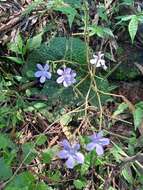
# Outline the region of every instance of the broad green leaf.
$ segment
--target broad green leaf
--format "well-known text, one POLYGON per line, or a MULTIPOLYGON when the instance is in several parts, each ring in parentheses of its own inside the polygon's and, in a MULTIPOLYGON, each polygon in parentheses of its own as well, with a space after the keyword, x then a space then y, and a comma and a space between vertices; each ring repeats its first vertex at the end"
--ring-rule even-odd
POLYGON ((49 164, 50 163, 52 159, 54 154, 53 155, 53 150, 52 149, 48 149, 42 153, 42 159, 43 163, 45 163, 49 164))
POLYGON ((43 33, 41 33, 37 35, 30 39, 29 38, 26 44, 26 48, 25 46, 26 50, 24 51, 31 50, 38 48, 41 44, 42 40, 42 37, 43 33))
POLYGON ((9 165, 7 165, 4 159, 5 158, 0 158, 0 181, 6 180, 10 178, 12 175, 12 170, 9 165))
POLYGON ((42 134, 38 136, 36 140, 36 144, 38 145, 42 145, 45 144, 46 140, 47 142, 47 137, 43 134, 42 134))
POLYGON ((88 29, 90 32, 89 31, 89 36, 92 36, 96 34, 97 36, 102 38, 109 37, 114 37, 114 36, 110 28, 103 27, 95 25, 91 26, 89 26, 88 29))
POLYGON ((32 106, 38 110, 47 106, 45 103, 43 103, 38 102, 32 106))
POLYGON ((35 151, 33 143, 28 142, 28 143, 23 144, 22 147, 23 155, 23 159, 24 159, 26 164, 30 164, 32 160, 36 157, 37 153, 36 155, 36 149, 35 151))
POLYGON ((141 107, 137 107, 134 112, 133 114, 134 120, 134 124, 136 130, 139 126, 140 127, 141 124, 143 120, 143 109, 141 107))
POLYGON ((48 172, 48 178, 49 176, 50 180, 54 181, 58 181, 57 182, 61 180, 61 172, 58 170, 52 171, 52 170, 48 172))
POLYGON ((29 54, 28 59, 23 69, 23 75, 27 75, 27 77, 32 78, 34 78, 34 73, 36 70, 36 64, 41 63, 46 63, 47 60, 55 61, 58 60, 58 61, 63 59, 68 61, 72 61, 74 63, 78 63, 82 65, 87 63, 87 55, 86 57, 87 51, 87 47, 86 43, 78 38, 74 38, 70 37, 71 38, 61 37, 56 37, 50 41, 48 45, 44 43, 38 48, 34 50, 29 54))
POLYGON ((5 190, 11 190, 12 187, 13 189, 13 190, 17 189, 22 190, 29 190, 30 185, 31 185, 35 182, 35 178, 34 177, 30 172, 26 171, 22 173, 21 173, 14 178, 11 182, 11 183, 6 186, 5 190))
POLYGON ((135 14, 134 17, 133 15, 129 23, 128 28, 129 33, 131 38, 132 44, 134 41, 134 39, 136 35, 138 27, 138 18, 135 14))
POLYGON ((43 182, 41 182, 36 185, 34 190, 55 190, 51 188, 53 187, 50 187, 46 184, 43 182))
POLYGON ((12 51, 13 52, 20 54, 23 54, 23 41, 20 34, 18 34, 18 35, 15 40, 15 41, 10 43, 9 45, 8 43, 8 49, 12 51))
POLYGON ((7 147, 11 147, 12 145, 12 143, 10 139, 9 139, 7 135, 0 133, 0 149, 6 149, 7 147))

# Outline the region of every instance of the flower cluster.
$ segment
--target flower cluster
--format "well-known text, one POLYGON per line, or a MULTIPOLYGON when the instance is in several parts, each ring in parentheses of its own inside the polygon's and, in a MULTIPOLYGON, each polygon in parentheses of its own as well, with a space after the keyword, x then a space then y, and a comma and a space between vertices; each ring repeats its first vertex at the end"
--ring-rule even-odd
MULTIPOLYGON (((61 67, 63 68, 57 70, 57 73, 59 76, 56 81, 59 84, 63 84, 64 87, 68 87, 75 83, 76 81, 75 76, 76 78, 76 72, 70 68, 69 68, 65 66, 61 67)), ((35 73, 35 77, 39 78, 40 82, 40 83, 44 83, 46 80, 47 79, 51 79, 52 74, 51 74, 49 65, 47 64, 46 63, 43 67, 41 64, 37 64, 37 69, 38 69, 35 73)), ((107 66, 105 65, 104 54, 100 52, 98 52, 97 55, 93 55, 93 59, 90 59, 90 63, 96 67, 101 67, 105 70, 107 70, 107 66)))
MULTIPOLYGON (((84 162, 84 156, 80 151, 79 153, 80 148, 80 144, 76 143, 72 145, 66 140, 64 140, 61 143, 62 148, 63 146, 63 150, 62 150, 58 153, 58 157, 62 159, 66 159, 66 163, 67 168, 72 169, 77 164, 83 164, 84 162)), ((85 148, 87 151, 91 151, 95 149, 98 156, 99 155, 103 155, 104 151, 103 147, 107 145, 109 145, 110 141, 109 138, 104 138, 103 135, 103 131, 98 132, 100 133, 94 133, 93 135, 89 136, 89 139, 92 141, 86 145, 85 148)))
MULTIPOLYGON (((70 68, 66 68, 66 66, 63 66, 63 68, 57 70, 57 74, 60 76, 57 78, 57 83, 59 84, 63 84, 64 87, 68 87, 75 83, 76 81, 75 76, 76 78, 76 72, 70 68)), ((37 64, 38 71, 35 72, 35 77, 36 77, 40 79, 40 83, 44 83, 46 80, 47 79, 51 79, 52 74, 51 73, 49 70, 50 68, 48 64, 45 64, 43 67, 41 64, 37 64)))

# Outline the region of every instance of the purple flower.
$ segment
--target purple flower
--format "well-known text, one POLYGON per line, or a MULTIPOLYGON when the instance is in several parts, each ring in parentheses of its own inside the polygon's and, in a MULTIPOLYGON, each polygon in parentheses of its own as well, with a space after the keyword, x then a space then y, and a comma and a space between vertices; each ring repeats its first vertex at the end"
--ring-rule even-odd
POLYGON ((63 86, 66 87, 67 87, 75 83, 76 82, 75 78, 76 76, 76 72, 74 71, 70 68, 63 67, 63 69, 59 69, 57 70, 57 74, 61 76, 59 78, 58 76, 57 83, 59 84, 63 83, 63 86))
POLYGON ((58 157, 62 159, 66 159, 67 160, 65 164, 66 164, 67 168, 72 169, 73 169, 76 164, 83 164, 84 162, 84 155, 78 151, 80 149, 80 145, 78 143, 76 144, 70 145, 70 144, 67 140, 63 140, 61 143, 62 147, 63 145, 63 150, 62 150, 58 153, 58 157))
POLYGON ((101 155, 105 152, 104 151, 103 147, 109 144, 110 142, 111 141, 107 138, 104 138, 103 135, 103 131, 100 131, 100 132, 96 134, 95 132, 92 136, 88 137, 92 140, 91 141, 90 143, 86 145, 86 150, 91 151, 95 148, 96 148, 96 151, 97 155, 101 155))
POLYGON ((41 64, 37 64, 38 71, 35 72, 35 77, 40 78, 40 83, 44 83, 46 79, 51 79, 51 73, 49 71, 49 65, 47 64, 46 63, 43 67, 41 64))

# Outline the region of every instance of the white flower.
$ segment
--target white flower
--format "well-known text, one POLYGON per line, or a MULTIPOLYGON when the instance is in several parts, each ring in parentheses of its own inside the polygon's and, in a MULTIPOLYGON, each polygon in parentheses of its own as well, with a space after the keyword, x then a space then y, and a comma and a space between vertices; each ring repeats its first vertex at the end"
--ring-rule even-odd
POLYGON ((90 63, 93 65, 95 65, 95 67, 98 67, 96 68, 101 67, 105 70, 107 70, 107 66, 105 65, 105 61, 103 57, 104 57, 104 54, 100 52, 98 52, 96 56, 94 53, 93 57, 94 58, 90 60, 90 63))

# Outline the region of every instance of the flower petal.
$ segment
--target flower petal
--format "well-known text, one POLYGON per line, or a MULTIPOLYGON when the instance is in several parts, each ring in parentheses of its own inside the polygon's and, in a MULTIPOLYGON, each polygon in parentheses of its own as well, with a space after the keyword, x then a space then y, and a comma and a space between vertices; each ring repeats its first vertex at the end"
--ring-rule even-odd
POLYGON ((47 64, 44 65, 44 69, 45 71, 49 70, 49 65, 47 64))
POLYGON ((52 76, 50 72, 47 72, 46 71, 45 76, 47 79, 51 79, 51 75, 52 76))
POLYGON ((40 79, 40 83, 44 83, 46 79, 46 77, 45 76, 41 76, 40 79))
POLYGON ((66 150, 70 150, 71 148, 71 146, 69 142, 65 139, 65 140, 62 141, 61 144, 64 148, 66 150))
POLYGON ((93 141, 97 139, 97 134, 96 133, 92 133, 94 134, 88 137, 93 141))
POLYGON ((75 161, 73 157, 71 155, 66 162, 65 165, 66 163, 67 168, 72 169, 73 169, 75 165, 75 161))
POLYGON ((70 69, 72 68, 65 68, 64 72, 67 74, 70 74, 72 70, 70 69))
POLYGON ((84 163, 84 155, 82 153, 78 152, 76 154, 76 159, 77 163, 82 164, 84 163))
POLYGON ((103 147, 102 146, 102 145, 97 144, 95 145, 96 147, 96 151, 97 155, 103 155, 104 151, 103 147))
POLYGON ((37 68, 42 71, 44 70, 43 66, 41 64, 37 64, 37 68))
POLYGON ((77 75, 75 71, 73 70, 71 73, 72 78, 73 77, 77 77, 75 76, 77 75))
POLYGON ((75 144, 72 146, 75 151, 78 151, 80 148, 80 144, 78 143, 76 144, 75 144))
POLYGON ((109 68, 105 65, 103 65, 103 69, 106 70, 109 68))
POLYGON ((71 85, 66 81, 63 82, 64 87, 67 87, 71 85))
POLYGON ((36 73, 35 71, 35 75, 34 73, 35 77, 37 77, 38 78, 42 76, 43 72, 42 74, 42 71, 37 71, 36 73))
POLYGON ((90 63, 93 65, 97 63, 97 60, 93 59, 92 60, 91 58, 90 63))
POLYGON ((67 159, 69 157, 68 153, 69 152, 65 150, 61 150, 58 154, 58 157, 62 159, 67 159))
POLYGON ((97 137, 99 138, 103 137, 103 131, 101 129, 101 131, 97 133, 97 137))
POLYGON ((86 150, 91 151, 96 147, 96 144, 92 142, 90 144, 89 142, 86 146, 86 150))
POLYGON ((61 77, 58 77, 56 81, 58 84, 63 83, 64 79, 62 75, 61 77))
POLYGON ((103 146, 108 145, 109 145, 110 141, 110 139, 106 138, 102 138, 100 139, 99 140, 99 144, 103 146))
POLYGON ((98 58, 98 56, 94 54, 93 55, 94 59, 97 60, 98 58))
POLYGON ((58 69, 57 72, 58 75, 62 75, 63 74, 63 70, 62 69, 58 69))
POLYGON ((101 67, 102 67, 101 62, 101 60, 98 60, 96 64, 95 63, 96 68, 101 67))
POLYGON ((100 59, 105 55, 103 53, 99 52, 98 53, 98 58, 100 59))

